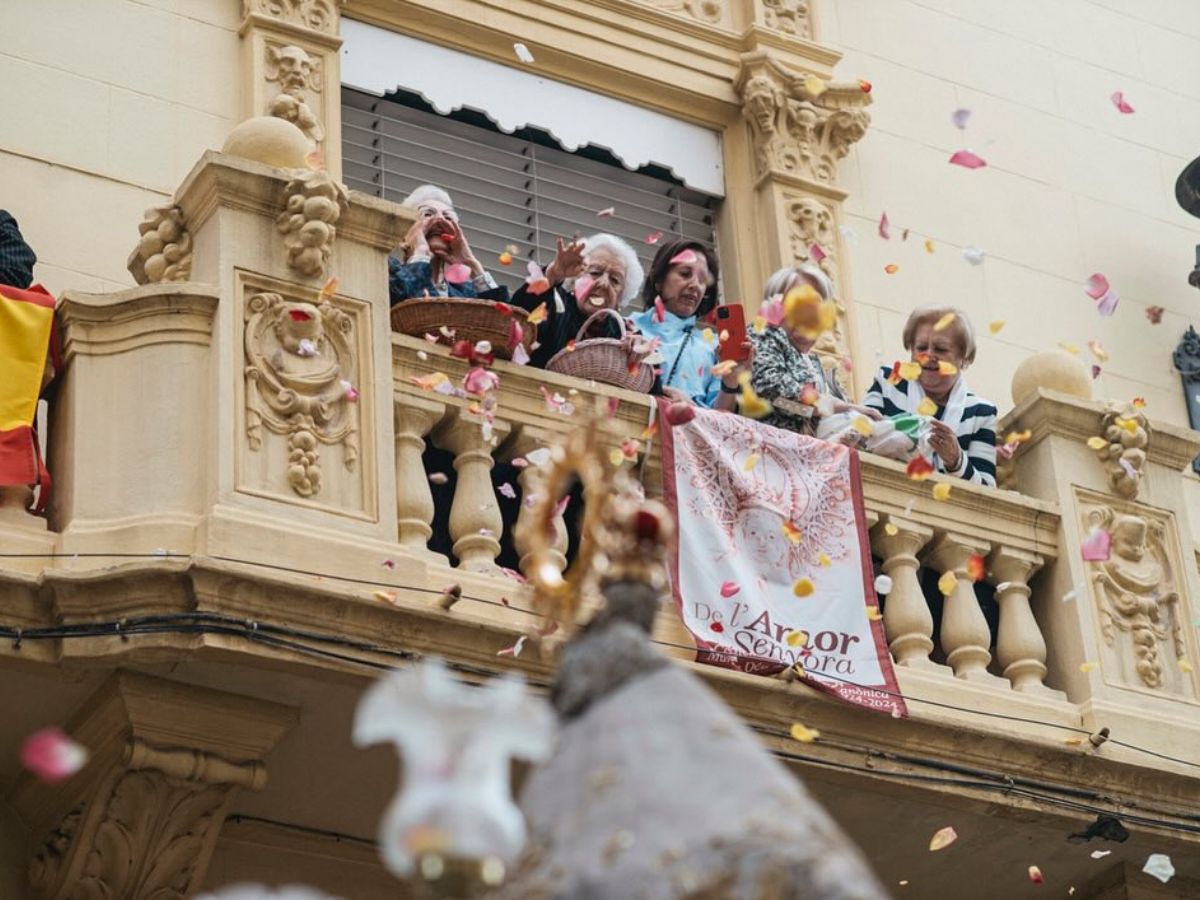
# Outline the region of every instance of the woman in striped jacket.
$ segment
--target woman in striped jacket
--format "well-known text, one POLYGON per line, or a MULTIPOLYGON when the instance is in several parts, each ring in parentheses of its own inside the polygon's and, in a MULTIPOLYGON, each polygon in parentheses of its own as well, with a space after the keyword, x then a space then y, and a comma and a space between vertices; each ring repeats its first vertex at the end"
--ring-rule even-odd
POLYGON ((973 329, 969 320, 961 310, 946 306, 924 306, 913 311, 903 329, 903 343, 920 373, 913 379, 903 378, 901 364, 880 370, 864 400, 864 405, 875 408, 888 417, 911 412, 929 416, 931 428, 928 441, 935 469, 978 484, 995 486, 997 407, 971 392, 962 373, 975 359, 976 349, 973 329))

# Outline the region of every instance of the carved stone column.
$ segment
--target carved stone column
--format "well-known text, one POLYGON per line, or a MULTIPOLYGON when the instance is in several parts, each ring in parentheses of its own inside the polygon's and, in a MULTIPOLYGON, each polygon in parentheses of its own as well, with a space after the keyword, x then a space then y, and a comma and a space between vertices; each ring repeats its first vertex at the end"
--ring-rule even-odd
POLYGON ((121 898, 125 900, 182 900, 198 891, 232 796, 240 789, 262 790, 267 776, 263 759, 295 722, 295 711, 281 705, 128 672, 118 672, 83 706, 81 714, 65 728, 69 734, 92 752, 87 766, 68 780, 53 787, 24 774, 14 787, 11 800, 36 839, 29 871, 31 898, 121 898))
MULTIPOLYGON (((786 69, 766 50, 757 50, 742 55, 742 68, 735 85, 743 104, 743 113, 750 133, 761 235, 759 267, 763 278, 782 265, 813 261, 828 273, 838 290, 839 318, 835 330, 819 339, 817 351, 833 356, 848 357, 852 350, 841 284, 845 284, 837 227, 841 206, 848 193, 838 185, 838 164, 865 133, 871 120, 865 109, 872 100, 859 84, 828 83, 817 73, 786 69)), ((789 22, 798 29, 809 27, 807 3, 764 0, 760 14, 775 27, 786 31, 789 22)))
MULTIPOLYGON (((518 480, 521 490, 522 502, 516 526, 513 530, 517 550, 520 555, 519 567, 526 574, 529 544, 524 523, 528 520, 530 508, 529 499, 537 489, 540 478, 540 468, 531 464, 519 471, 518 480)), ((513 457, 522 457, 532 451, 550 444, 556 438, 552 433, 536 428, 526 426, 521 429, 520 433, 512 443, 510 451, 513 457)), ((564 518, 561 514, 552 519, 557 532, 555 539, 552 543, 553 553, 551 557, 560 572, 565 571, 567 563, 566 554, 569 542, 564 518)))
MULTIPOLYGON (((449 529, 454 542, 452 548, 460 568, 487 573, 499 571, 495 561, 501 550, 499 541, 504 525, 491 478, 491 471, 494 465, 492 443, 484 438, 481 418, 461 411, 453 417, 446 420, 434 430, 434 444, 455 454, 454 467, 457 473, 457 484, 450 512, 449 529)), ((497 442, 507 435, 510 426, 497 420, 492 428, 497 442)))
POLYGON ((928 659, 934 647, 932 614, 923 595, 917 573, 918 565, 917 553, 932 539, 933 531, 926 526, 890 515, 871 529, 872 550, 883 559, 882 570, 893 582, 884 604, 884 622, 891 652, 897 665, 945 672, 944 668, 928 659), (896 534, 889 534, 889 524, 896 534))
POLYGON ((1030 605, 1031 590, 1028 582, 1044 563, 1041 556, 999 546, 988 561, 1000 609, 1000 620, 997 641, 997 657, 1014 690, 1065 699, 1065 694, 1045 687, 1047 647, 1030 605))
POLYGON ((989 648, 991 641, 990 631, 973 589, 973 582, 968 572, 968 562, 973 555, 986 556, 991 549, 989 545, 948 533, 942 535, 924 557, 926 562, 943 575, 951 571, 956 579, 954 589, 944 600, 940 634, 941 646, 956 677, 1007 688, 1009 683, 986 671, 991 659, 989 648))
POLYGON ((426 436, 445 414, 445 405, 405 395, 395 405, 396 481, 399 543, 406 549, 417 554, 443 559, 429 550, 427 546, 431 534, 435 508, 423 459, 426 446, 426 436))
POLYGON ((243 0, 243 20, 239 30, 243 43, 243 92, 245 117, 271 115, 290 121, 302 130, 323 158, 326 168, 335 179, 341 178, 340 72, 339 52, 342 42, 339 33, 341 0, 243 0))

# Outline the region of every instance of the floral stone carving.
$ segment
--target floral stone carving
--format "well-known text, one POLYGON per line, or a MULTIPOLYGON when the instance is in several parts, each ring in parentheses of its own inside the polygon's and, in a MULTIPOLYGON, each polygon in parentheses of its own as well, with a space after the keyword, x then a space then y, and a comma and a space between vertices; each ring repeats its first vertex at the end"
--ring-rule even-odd
POLYGON ((244 14, 259 13, 311 30, 331 34, 336 32, 338 19, 336 6, 340 4, 340 0, 244 0, 244 14))
POLYGON ((1105 465, 1110 486, 1115 493, 1130 500, 1137 495, 1147 458, 1146 452, 1150 438, 1150 425, 1145 413, 1131 404, 1122 405, 1113 403, 1108 408, 1103 418, 1099 437, 1105 442, 1102 446, 1096 441, 1096 452, 1105 465))
POLYGON ((276 292, 255 293, 247 302, 245 336, 246 435, 251 451, 261 450, 264 429, 287 437, 288 459, 287 482, 300 497, 312 497, 321 490, 320 445, 343 444, 345 468, 352 471, 357 463, 359 427, 355 385, 357 373, 354 352, 353 317, 326 300, 316 304, 286 299, 276 292))
POLYGON ((146 209, 143 220, 138 227, 140 237, 138 245, 129 258, 127 267, 138 284, 186 281, 190 278, 192 257, 192 237, 186 227, 182 209, 174 204, 146 209))
POLYGON ((1118 512, 1111 507, 1101 505, 1091 509, 1085 517, 1089 528, 1105 528, 1111 533, 1111 552, 1108 560, 1092 564, 1091 579, 1096 589, 1096 601, 1104 640, 1111 647, 1116 647, 1119 634, 1128 634, 1136 660, 1134 667, 1142 683, 1151 688, 1164 687, 1164 668, 1158 645, 1169 642, 1168 659, 1186 659, 1186 650, 1179 609, 1180 597, 1173 587, 1172 569, 1166 541, 1166 528, 1163 522, 1138 515, 1118 512))
POLYGON ((335 224, 348 206, 348 198, 346 188, 335 181, 324 170, 314 170, 292 179, 286 186, 287 203, 285 209, 276 220, 277 228, 284 236, 289 266, 304 277, 313 278, 323 275, 329 263, 336 235, 335 224))
POLYGON ((269 103, 266 111, 268 115, 281 118, 294 124, 317 145, 324 140, 323 126, 308 103, 308 90, 318 95, 323 88, 320 58, 314 59, 301 47, 294 45, 267 44, 265 48, 266 58, 266 82, 279 85, 280 91, 269 103))
POLYGON ((811 38, 812 30, 808 0, 763 0, 764 19, 767 27, 800 37, 811 38))
POLYGON ((668 11, 683 13, 691 17, 707 23, 718 23, 723 17, 724 13, 723 4, 717 0, 643 0, 650 5, 668 11))
POLYGON ((776 172, 807 178, 823 184, 836 182, 838 164, 848 153, 853 144, 865 135, 871 119, 863 107, 871 100, 858 86, 830 85, 816 95, 810 91, 803 78, 787 76, 771 68, 764 67, 754 74, 744 72, 739 85, 744 114, 752 134, 756 166, 759 175, 776 172))

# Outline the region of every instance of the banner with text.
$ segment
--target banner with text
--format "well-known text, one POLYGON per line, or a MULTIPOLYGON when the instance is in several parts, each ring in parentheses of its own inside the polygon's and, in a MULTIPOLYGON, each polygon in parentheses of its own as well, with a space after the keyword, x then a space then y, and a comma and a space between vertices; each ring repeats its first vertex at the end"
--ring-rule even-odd
POLYGON ((664 495, 678 522, 678 537, 670 559, 673 594, 683 620, 697 641, 699 661, 752 673, 773 674, 793 665, 809 684, 857 705, 905 717, 908 711, 898 689, 876 596, 863 508, 857 455, 845 447, 768 426, 740 416, 700 409, 690 421, 672 426, 662 417, 664 495))

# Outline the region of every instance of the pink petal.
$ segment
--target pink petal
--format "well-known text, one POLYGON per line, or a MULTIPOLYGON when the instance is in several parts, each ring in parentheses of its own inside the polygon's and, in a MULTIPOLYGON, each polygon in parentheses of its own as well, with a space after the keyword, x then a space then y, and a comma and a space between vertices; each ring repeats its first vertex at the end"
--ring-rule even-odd
POLYGON ((611 217, 615 215, 615 207, 609 207, 604 209, 600 210, 596 213, 597 217, 611 217))
POLYGON ((1125 99, 1122 91, 1116 91, 1111 95, 1110 99, 1119 112, 1123 114, 1132 114, 1135 110, 1125 99))
POLYGON ((881 238, 886 239, 890 239, 890 224, 886 212, 882 212, 878 225, 878 233, 881 238))
POLYGON ((1097 379, 1101 373, 1102 369, 1100 365, 1093 364, 1091 367, 1091 373, 1093 380, 1097 379))
POLYGON ((987 165, 986 161, 970 150, 961 150, 954 153, 949 160, 950 164, 958 165, 970 169, 978 169, 987 165))
POLYGON ((530 259, 527 263, 528 280, 537 280, 544 277, 544 273, 542 269, 534 260, 530 259))
POLYGON ((1093 273, 1088 279, 1085 288, 1085 293, 1094 300, 1099 300, 1110 288, 1108 280, 1102 273, 1093 273))
POLYGON ((349 402, 356 402, 360 396, 359 392, 349 381, 341 380, 339 385, 343 388, 344 395, 349 402))
POLYGON ((818 243, 812 243, 809 248, 809 255, 813 262, 818 264, 828 256, 818 243))
POLYGON ((772 326, 777 327, 783 323, 785 316, 782 298, 774 298, 762 306, 762 313, 767 324, 772 326))
POLYGON ((512 362, 517 365, 526 365, 530 362, 530 358, 529 354, 522 343, 518 343, 512 351, 512 362))
POLYGON ((586 274, 577 278, 574 283, 573 292, 578 301, 583 302, 594 284, 594 278, 586 274))
POLYGON ((1082 560, 1091 562, 1108 561, 1110 557, 1111 535, 1107 530, 1097 527, 1092 530, 1083 541, 1081 547, 1082 560))
POLYGON ((952 114, 952 121, 955 127, 961 130, 965 129, 969 118, 971 114, 971 110, 964 108, 958 108, 952 114))
POLYGON ((559 516, 563 515, 569 504, 570 500, 570 495, 568 494, 562 498, 556 506, 553 515, 556 519, 559 516))
POLYGON ((658 231, 653 233, 648 234, 645 239, 645 243, 649 245, 655 245, 663 238, 663 232, 658 231))
POLYGON ((725 581, 722 585, 720 591, 722 597, 727 599, 732 597, 739 593, 741 589, 737 583, 732 581, 725 581))
POLYGON ((653 318, 656 322, 661 323, 665 321, 665 305, 660 296, 655 296, 654 307, 655 310, 653 318))
POLYGON ((514 318, 509 322, 507 341, 507 346, 510 351, 523 344, 524 336, 524 330, 520 321, 514 318))
POLYGON ((26 738, 21 747, 20 758, 22 766, 47 783, 54 783, 64 780, 79 771, 88 759, 88 750, 73 740, 57 727, 50 727, 38 731, 26 738))
POLYGON ((1102 317, 1109 317, 1113 315, 1121 297, 1116 292, 1110 289, 1097 301, 1097 310, 1102 317))
POLYGON ((445 278, 448 283, 455 284, 462 284, 471 280, 472 276, 470 267, 461 263, 455 263, 446 268, 445 274, 445 278))
POLYGON ((506 482, 498 486, 498 492, 503 496, 509 499, 515 499, 517 495, 513 487, 510 483, 506 482))
POLYGON ((698 262, 699 257, 695 251, 690 248, 686 248, 670 260, 671 265, 683 264, 692 265, 698 262))
POLYGON ((482 395, 493 389, 497 386, 499 379, 495 374, 478 366, 468 371, 464 378, 463 387, 468 393, 482 395))
POLYGON ((675 401, 668 405, 665 411, 664 416, 669 425, 676 426, 684 425, 696 417, 696 413, 695 408, 689 403, 685 401, 675 401))

